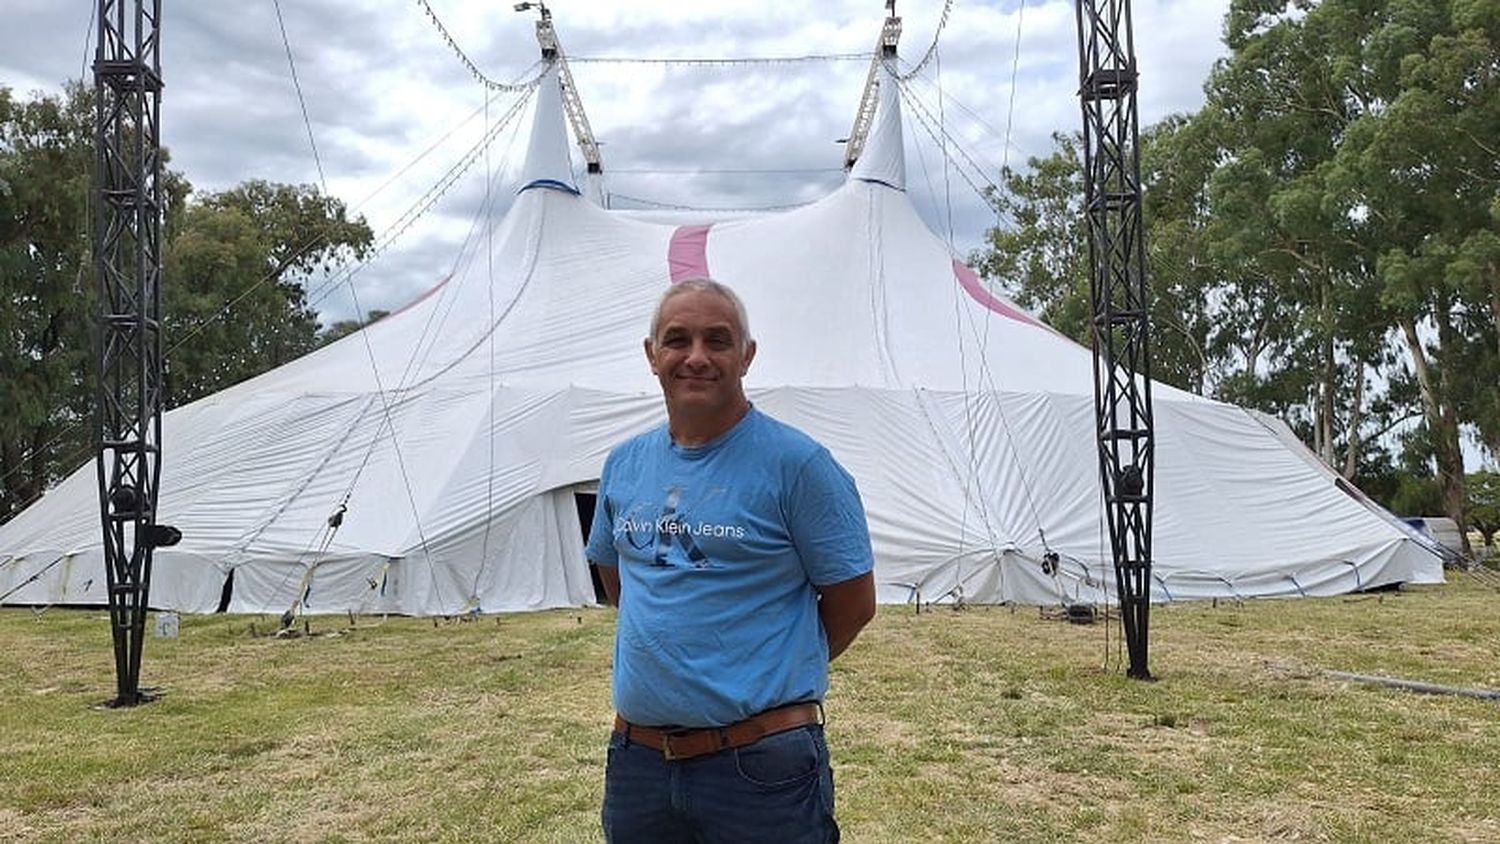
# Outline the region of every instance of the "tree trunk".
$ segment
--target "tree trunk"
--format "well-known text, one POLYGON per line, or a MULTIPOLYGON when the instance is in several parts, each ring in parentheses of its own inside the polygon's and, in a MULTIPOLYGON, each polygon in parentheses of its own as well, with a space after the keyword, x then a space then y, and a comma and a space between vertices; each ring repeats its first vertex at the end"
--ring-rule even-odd
MULTIPOLYGON (((1412 319, 1404 315, 1397 318, 1412 357, 1427 420, 1433 440, 1438 476, 1445 514, 1455 522, 1458 527, 1465 556, 1470 554, 1464 510, 1465 497, 1462 455, 1459 445, 1456 415, 1450 401, 1445 401, 1430 371, 1426 355, 1412 319)), ((1444 334, 1451 333, 1451 327, 1446 324, 1447 313, 1446 302, 1437 312, 1441 343, 1444 334)))
POLYGON ((1492 263, 1488 267, 1491 280, 1491 298, 1490 303, 1491 313, 1495 328, 1497 345, 1496 352, 1500 356, 1500 267, 1492 263))
MULTIPOLYGON (((1444 490, 1448 514, 1457 523, 1464 555, 1472 559, 1472 547, 1468 537, 1467 508, 1468 501, 1464 461, 1459 437, 1460 417, 1454 398, 1455 390, 1449 382, 1458 378, 1459 367, 1449 363, 1441 368, 1439 373, 1441 410, 1444 421, 1443 440, 1438 455, 1447 459, 1449 475, 1444 490)), ((1453 325, 1449 295, 1443 288, 1439 288, 1435 313, 1439 335, 1439 355, 1450 354, 1461 346, 1453 325)))
POLYGON ((1320 398, 1317 414, 1318 438, 1322 460, 1330 469, 1337 466, 1335 452, 1335 422, 1334 415, 1336 399, 1337 376, 1330 295, 1330 283, 1325 272, 1320 292, 1320 309, 1322 366, 1320 398))
MULTIPOLYGON (((1496 355, 1500 359, 1500 267, 1493 263, 1488 266, 1491 281, 1491 289, 1490 308, 1496 334, 1496 355)), ((1500 459, 1500 420, 1490 428, 1488 437, 1484 437, 1485 429, 1481 426, 1481 437, 1494 458, 1500 459)))
POLYGON ((1364 385, 1363 364, 1357 365, 1354 381, 1354 394, 1350 414, 1343 472, 1343 478, 1353 480, 1358 470, 1358 464, 1361 448, 1360 426, 1362 422, 1362 406, 1364 385))
POLYGON ((0 522, 23 509, 38 497, 45 487, 47 479, 45 474, 46 456, 40 446, 45 443, 46 426, 40 426, 27 432, 29 438, 0 446, 0 507, 0 522))
POLYGON ((8 443, 0 442, 0 521, 7 519, 13 510, 15 501, 14 484, 17 479, 13 477, 17 468, 12 446, 8 443))
POLYGON ((50 479, 49 473, 50 441, 51 426, 44 422, 33 429, 33 436, 29 451, 30 470, 22 473, 25 477, 24 483, 19 490, 22 496, 17 503, 22 507, 26 507, 38 499, 45 490, 50 479))

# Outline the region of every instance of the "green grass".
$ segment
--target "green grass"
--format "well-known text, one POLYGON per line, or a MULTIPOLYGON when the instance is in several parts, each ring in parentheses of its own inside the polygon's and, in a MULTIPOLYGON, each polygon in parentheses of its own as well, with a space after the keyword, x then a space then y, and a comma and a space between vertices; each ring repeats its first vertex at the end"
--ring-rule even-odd
MULTIPOLYGON (((1161 606, 1152 614, 1151 684, 1124 679, 1117 630, 1044 620, 1033 608, 886 608, 835 669, 828 707, 841 821, 848 841, 1253 840, 1500 840, 1500 703, 1331 681, 1323 670, 1382 674, 1458 686, 1500 688, 1500 623, 1495 591, 1457 574, 1449 586, 1350 598, 1161 606)), ((7 609, 0 622, 0 839, 61 841, 376 840, 597 841, 614 613, 586 610, 492 617, 470 622, 312 618, 310 637, 275 639, 272 617, 184 617, 179 638, 148 640, 142 681, 166 689, 163 699, 128 711, 95 708, 115 689, 107 622, 101 611, 7 609)))

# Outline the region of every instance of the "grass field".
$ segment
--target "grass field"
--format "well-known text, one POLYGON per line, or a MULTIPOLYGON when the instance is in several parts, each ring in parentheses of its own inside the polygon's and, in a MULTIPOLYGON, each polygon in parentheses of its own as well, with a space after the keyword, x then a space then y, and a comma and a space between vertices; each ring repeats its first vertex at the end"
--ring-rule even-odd
MULTIPOLYGON (((1500 621, 1494 589, 1456 574, 1448 586, 1349 598, 1162 606, 1153 612, 1152 684, 1124 679, 1117 631, 1044 620, 1035 608, 885 608, 853 649, 835 664, 828 708, 841 820, 847 841, 1252 840, 1500 840, 1500 702, 1428 695, 1329 679, 1325 669, 1381 674, 1457 686, 1500 688, 1500 621)), ((107 624, 99 611, 7 609, 0 619, 0 839, 73 841, 368 840, 597 841, 613 613, 605 610, 564 611, 469 620, 312 618, 310 636, 277 640, 272 617, 185 617, 178 638, 148 640, 142 682, 165 688, 164 699, 129 711, 94 708, 115 689, 107 624)))

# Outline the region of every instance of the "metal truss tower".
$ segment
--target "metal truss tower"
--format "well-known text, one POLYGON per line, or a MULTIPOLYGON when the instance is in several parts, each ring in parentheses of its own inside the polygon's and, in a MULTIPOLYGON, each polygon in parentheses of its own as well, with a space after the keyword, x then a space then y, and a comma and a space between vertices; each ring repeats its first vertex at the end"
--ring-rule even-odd
POLYGON ((94 74, 96 96, 94 254, 99 299, 95 450, 118 695, 109 705, 132 706, 152 699, 139 685, 153 548, 174 543, 181 534, 155 522, 161 451, 162 351, 159 316, 160 306, 161 167, 159 133, 161 78, 159 59, 160 0, 97 0, 98 27, 94 74))
POLYGON ((1130 0, 1076 0, 1084 151, 1085 213, 1089 240, 1095 383, 1095 415, 1100 469, 1125 640, 1129 656, 1128 677, 1149 680, 1148 656, 1154 475, 1154 429, 1151 398, 1149 305, 1142 222, 1137 104, 1138 74, 1134 51, 1130 0))
POLYGON ((535 28, 543 60, 557 63, 564 109, 585 162, 587 173, 598 175, 603 172, 599 146, 585 112, 554 25, 551 12, 542 1, 517 3, 514 7, 518 12, 536 8, 540 14, 535 28))
POLYGON ((846 142, 844 166, 845 171, 851 170, 860 156, 872 125, 878 101, 878 91, 882 79, 881 68, 884 63, 894 63, 898 54, 898 46, 902 28, 902 19, 895 14, 895 0, 887 0, 887 16, 884 22, 869 69, 854 123, 846 142))

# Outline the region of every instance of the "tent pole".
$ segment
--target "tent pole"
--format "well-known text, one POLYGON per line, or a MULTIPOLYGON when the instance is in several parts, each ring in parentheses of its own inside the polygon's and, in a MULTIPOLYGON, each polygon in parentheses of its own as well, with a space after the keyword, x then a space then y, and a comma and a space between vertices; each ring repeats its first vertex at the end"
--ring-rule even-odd
POLYGON ((161 79, 159 55, 160 0, 98 0, 95 87, 94 259, 99 302, 94 444, 117 690, 110 707, 130 707, 155 697, 139 683, 153 549, 180 540, 180 532, 156 522, 161 449, 162 357, 160 314, 161 161, 159 135, 161 79))
POLYGON ((1154 483, 1154 431, 1151 396, 1149 301, 1142 222, 1137 105, 1138 72, 1134 53, 1130 0, 1076 0, 1084 156, 1084 209, 1089 243, 1096 430, 1100 470, 1123 627, 1129 658, 1128 677, 1151 680, 1147 656, 1151 568, 1151 536, 1154 483))

